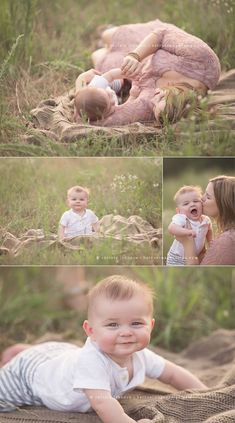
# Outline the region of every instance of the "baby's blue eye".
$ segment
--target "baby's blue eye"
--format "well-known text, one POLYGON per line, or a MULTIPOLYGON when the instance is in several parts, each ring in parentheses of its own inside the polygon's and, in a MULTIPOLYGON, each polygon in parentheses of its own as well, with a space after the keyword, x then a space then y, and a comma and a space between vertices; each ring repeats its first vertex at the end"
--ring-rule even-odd
POLYGON ((134 326, 139 326, 144 324, 141 322, 135 321, 137 322, 132 322, 133 327, 134 326))
POLYGON ((112 327, 113 328, 118 327, 118 324, 114 322, 112 323, 107 324, 107 327, 112 327))

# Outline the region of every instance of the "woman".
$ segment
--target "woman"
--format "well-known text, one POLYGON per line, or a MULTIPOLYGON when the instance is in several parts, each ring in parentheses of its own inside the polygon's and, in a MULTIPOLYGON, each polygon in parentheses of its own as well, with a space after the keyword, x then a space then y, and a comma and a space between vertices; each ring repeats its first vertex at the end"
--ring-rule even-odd
POLYGON ((146 122, 155 119, 161 124, 166 120, 174 122, 188 113, 191 103, 197 103, 198 94, 205 95, 208 89, 212 89, 217 85, 220 74, 220 64, 218 58, 208 45, 198 38, 191 35, 171 24, 163 23, 159 19, 148 23, 124 25, 106 30, 101 36, 107 47, 100 49, 93 53, 92 57, 95 67, 98 71, 103 72, 115 67, 121 67, 125 78, 133 78, 129 99, 122 105, 116 107, 113 113, 101 123, 106 126, 121 125, 137 121, 146 122))
POLYGON ((219 232, 219 233, 210 244, 201 261, 195 254, 195 245, 192 237, 176 237, 184 246, 186 263, 189 265, 235 265, 235 177, 227 176, 219 176, 212 179, 210 179, 203 197, 203 213, 216 220, 219 232))

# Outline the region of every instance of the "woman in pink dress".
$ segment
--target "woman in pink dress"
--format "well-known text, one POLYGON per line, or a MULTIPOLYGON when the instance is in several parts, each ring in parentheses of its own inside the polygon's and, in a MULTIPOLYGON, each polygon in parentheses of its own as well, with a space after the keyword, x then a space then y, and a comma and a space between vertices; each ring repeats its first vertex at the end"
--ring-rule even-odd
POLYGON ((132 87, 130 91, 130 96, 124 104, 117 106, 112 114, 102 121, 102 125, 109 126, 122 125, 134 122, 147 122, 156 119, 158 123, 163 123, 165 119, 172 122, 187 114, 191 104, 195 102, 198 95, 205 95, 209 89, 213 89, 217 85, 220 75, 220 66, 219 59, 210 47, 200 39, 171 24, 163 23, 159 19, 145 23, 124 25, 111 28, 103 32, 102 39, 107 46, 92 53, 92 59, 96 70, 102 72, 108 71, 109 69, 121 67, 124 76, 128 79, 132 79, 132 87))
POLYGON ((186 263, 192 265, 235 265, 235 177, 223 175, 210 179, 203 197, 203 213, 216 220, 219 233, 212 241, 202 257, 197 257, 195 253, 195 246, 193 238, 186 236, 177 238, 183 245, 184 247, 186 263))

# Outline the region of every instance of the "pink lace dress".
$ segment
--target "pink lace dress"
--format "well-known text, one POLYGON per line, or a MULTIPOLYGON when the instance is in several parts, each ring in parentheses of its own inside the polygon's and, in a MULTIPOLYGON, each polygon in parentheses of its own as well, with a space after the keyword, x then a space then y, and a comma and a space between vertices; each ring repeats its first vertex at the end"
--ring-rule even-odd
POLYGON ((200 39, 187 33, 179 28, 171 24, 164 23, 157 19, 153 21, 141 24, 121 25, 114 34, 112 39, 112 43, 106 56, 96 64, 96 69, 103 72, 115 67, 120 67, 125 56, 131 51, 149 34, 153 32, 157 34, 158 49, 156 53, 144 59, 140 78, 132 81, 132 90, 138 90, 139 94, 135 99, 131 97, 123 105, 117 106, 114 114, 107 118, 103 123, 106 126, 122 125, 136 121, 145 122, 153 120, 153 114, 151 100, 153 97, 156 85, 156 81, 167 71, 176 71, 188 77, 199 81, 205 84, 209 89, 213 89, 217 85, 220 75, 220 63, 218 58, 211 48, 204 42, 200 39))
POLYGON ((220 235, 215 238, 211 243, 200 265, 235 265, 235 229, 231 229, 224 232, 220 235))

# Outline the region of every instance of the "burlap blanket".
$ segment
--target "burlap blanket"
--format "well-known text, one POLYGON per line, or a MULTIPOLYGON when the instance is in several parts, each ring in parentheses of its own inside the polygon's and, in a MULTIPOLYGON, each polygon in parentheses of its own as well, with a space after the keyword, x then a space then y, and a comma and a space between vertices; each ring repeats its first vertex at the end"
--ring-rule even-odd
MULTIPOLYGON (((166 352, 158 348, 157 352, 197 374, 211 388, 201 391, 189 391, 175 392, 169 387, 157 382, 151 382, 147 380, 145 384, 127 395, 120 401, 126 412, 135 420, 142 418, 149 418, 154 423, 229 423, 235 422, 235 331, 219 330, 208 337, 194 343, 180 354, 166 352)), ((93 412, 87 414, 51 411, 41 407, 27 407, 13 412, 0 414, 0 423, 27 423, 31 422, 62 423, 74 422, 78 423, 100 423, 100 419, 93 412)))
POLYGON ((123 247, 123 243, 129 244, 146 245, 150 246, 151 248, 160 249, 161 246, 162 230, 153 228, 153 226, 139 216, 134 215, 127 218, 117 215, 110 214, 103 217, 100 221, 100 233, 89 236, 80 236, 67 239, 63 241, 59 241, 56 234, 45 235, 44 231, 41 229, 30 229, 25 233, 18 237, 9 232, 2 230, 1 237, 1 241, 0 254, 10 254, 14 256, 18 256, 23 252, 25 248, 31 248, 34 246, 37 248, 45 248, 57 245, 63 248, 77 250, 102 243, 106 239, 110 238, 112 241, 112 246, 115 242, 123 247))
MULTIPOLYGON (((34 109, 31 112, 33 119, 33 126, 32 130, 35 134, 39 133, 46 136, 50 139, 64 143, 74 141, 78 139, 92 134, 101 135, 106 135, 107 138, 119 137, 123 138, 124 136, 133 134, 137 138, 143 136, 152 136, 163 132, 153 121, 151 125, 149 123, 145 125, 138 122, 123 126, 111 127, 92 126, 88 124, 81 124, 73 123, 73 108, 74 90, 72 90, 58 97, 44 100, 34 109)), ((219 119, 227 122, 231 130, 235 129, 234 117, 235 113, 235 68, 224 74, 223 74, 217 87, 209 94, 208 99, 209 107, 213 107, 214 111, 215 119, 219 119)), ((215 120, 211 118, 209 127, 215 126, 215 120)))

